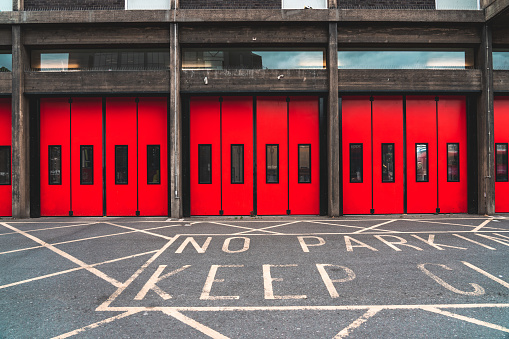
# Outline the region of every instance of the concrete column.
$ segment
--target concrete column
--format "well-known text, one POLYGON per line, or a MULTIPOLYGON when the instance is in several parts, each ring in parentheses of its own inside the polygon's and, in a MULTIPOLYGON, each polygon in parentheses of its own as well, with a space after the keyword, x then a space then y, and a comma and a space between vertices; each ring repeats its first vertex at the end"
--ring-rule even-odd
POLYGON ((340 134, 339 117, 338 79, 338 59, 337 55, 338 47, 338 38, 337 23, 329 23, 329 37, 327 65, 329 85, 327 118, 328 144, 328 216, 340 216, 341 195, 340 184, 340 165, 341 161, 340 156, 340 143, 339 138, 340 134))
POLYGON ((493 72, 492 67, 493 63, 492 56, 492 39, 491 28, 486 24, 482 27, 481 36, 481 44, 477 55, 478 65, 482 73, 482 91, 478 99, 477 114, 478 154, 478 171, 479 175, 478 188, 478 213, 491 215, 495 213, 495 195, 494 160, 494 125, 493 102, 494 98, 493 93, 493 72))
POLYGON ((170 167, 171 179, 170 205, 172 218, 182 218, 183 214, 182 179, 182 132, 181 109, 180 86, 180 52, 178 28, 178 24, 172 22, 170 29, 170 41, 171 46, 170 51, 170 126, 170 144, 171 163, 170 167))
POLYGON ((29 114, 28 101, 24 95, 24 68, 29 64, 28 56, 23 44, 21 25, 13 25, 12 28, 12 126, 12 167, 14 170, 12 172, 12 216, 15 218, 29 218, 30 214, 30 185, 29 156, 30 152, 29 145, 29 114))

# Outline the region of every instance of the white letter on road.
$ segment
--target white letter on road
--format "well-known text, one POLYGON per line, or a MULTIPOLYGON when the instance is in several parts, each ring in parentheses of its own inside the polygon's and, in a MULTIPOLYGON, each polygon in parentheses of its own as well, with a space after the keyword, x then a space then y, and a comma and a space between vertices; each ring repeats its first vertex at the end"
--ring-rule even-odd
POLYGON ((159 288, 156 284, 157 283, 188 268, 192 265, 186 265, 178 269, 168 273, 161 277, 159 277, 164 270, 167 266, 165 265, 159 265, 159 267, 135 297, 134 300, 142 300, 146 296, 147 292, 151 289, 155 291, 158 294, 165 300, 172 299, 171 295, 165 292, 159 288))
POLYGON ((282 295, 284 296, 274 295, 272 281, 283 281, 283 278, 271 278, 271 267, 294 267, 298 265, 293 264, 291 265, 263 265, 264 292, 265 299, 307 299, 307 295, 282 295))
POLYGON ((232 238, 227 238, 224 242, 222 249, 224 252, 229 253, 238 253, 246 251, 249 249, 250 242, 250 238, 244 237, 230 237, 232 238), (233 250, 233 251, 229 249, 230 241, 234 239, 242 239, 244 240, 244 244, 242 249, 237 250, 233 250))
POLYGON ((224 282, 224 279, 215 279, 215 276, 219 267, 244 267, 244 265, 212 265, 207 278, 200 297, 201 300, 224 300, 239 299, 239 296, 210 296, 211 289, 214 282, 224 282))
POLYGON ((437 264, 426 263, 418 265, 418 268, 431 278, 437 282, 437 283, 455 293, 463 295, 475 296, 479 296, 485 294, 485 290, 477 284, 471 283, 469 284, 474 288, 474 292, 466 292, 455 288, 437 276, 435 275, 425 268, 426 265, 433 265, 441 267, 447 270, 451 271, 453 270, 445 265, 437 264))
POLYGON ((338 298, 339 294, 333 284, 335 282, 345 282, 353 280, 356 276, 354 272, 350 269, 346 267, 337 265, 325 264, 316 264, 318 270, 322 278, 331 297, 332 298, 338 298), (342 269, 346 272, 347 276, 346 278, 340 279, 331 280, 329 276, 324 267, 327 266, 331 266, 338 267, 342 269))
POLYGON ((304 253, 305 252, 309 252, 309 251, 308 247, 315 246, 321 246, 325 244, 325 240, 323 238, 315 236, 298 236, 298 239, 304 253), (318 243, 316 244, 306 244, 305 240, 304 239, 306 238, 313 238, 318 240, 318 243))

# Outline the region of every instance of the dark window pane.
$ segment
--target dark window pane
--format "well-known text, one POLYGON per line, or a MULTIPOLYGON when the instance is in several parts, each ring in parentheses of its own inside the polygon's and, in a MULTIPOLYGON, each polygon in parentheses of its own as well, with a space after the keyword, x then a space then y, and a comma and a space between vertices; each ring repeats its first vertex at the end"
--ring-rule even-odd
POLYGON ((394 163, 394 143, 383 143, 382 146, 382 182, 395 182, 394 163))
POLYGON ((244 145, 231 145, 231 184, 244 184, 244 145))
POLYGON ((447 143, 447 182, 460 182, 459 161, 459 143, 447 143))
POLYGON ((507 143, 501 144, 497 143, 496 146, 496 181, 503 182, 507 182, 508 180, 508 145, 507 143))
POLYGON ((160 184, 160 145, 147 145, 147 184, 160 184))
POLYGON ((49 166, 49 185, 61 185, 62 181, 61 172, 61 146, 49 146, 48 152, 49 166))
POLYGON ((298 183, 311 183, 311 145, 307 144, 303 145, 298 145, 298 183))
POLYGON ((355 143, 357 144, 350 144, 350 183, 363 183, 363 144, 355 143))
POLYGON ((128 185, 128 145, 115 145, 115 185, 128 185))
POLYGON ((80 146, 80 185, 93 185, 93 146, 80 146))
POLYGON ((429 182, 428 173, 428 143, 423 143, 421 144, 416 144, 416 182, 429 182))
POLYGON ((0 185, 10 185, 11 183, 11 147, 9 146, 0 146, 0 185))
POLYGON ((267 144, 266 147, 266 183, 279 183, 279 158, 278 149, 279 145, 273 145, 267 144))
POLYGON ((211 158, 212 160, 211 151, 211 144, 200 144, 198 151, 198 164, 199 184, 212 184, 212 169, 211 158))

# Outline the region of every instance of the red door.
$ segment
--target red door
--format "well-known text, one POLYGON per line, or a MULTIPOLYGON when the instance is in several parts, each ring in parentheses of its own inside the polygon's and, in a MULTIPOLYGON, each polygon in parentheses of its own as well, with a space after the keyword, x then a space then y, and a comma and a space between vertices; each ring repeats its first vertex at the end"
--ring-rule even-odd
POLYGON ((135 98, 107 98, 106 103, 106 174, 106 204, 108 216, 135 216, 137 211, 137 183, 138 177, 137 167, 139 155, 137 151, 137 106, 135 98))
POLYGON ((190 103, 190 185, 191 215, 218 215, 221 209, 221 174, 220 149, 220 104, 219 97, 192 97, 190 103))
POLYGON ((11 126, 11 99, 5 98, 1 98, 0 101, 0 217, 8 216, 12 216, 12 169, 11 126))
POLYGON ((288 137, 287 126, 288 112, 287 97, 257 97, 257 110, 256 114, 257 124, 257 211, 258 215, 281 215, 286 214, 289 209, 288 194, 288 137))
POLYGON ((415 96, 411 97, 407 97, 406 106, 407 138, 407 213, 435 213, 437 206, 437 139, 436 135, 437 103, 434 96, 415 96))
POLYGON ((78 216, 101 216, 103 213, 103 193, 102 148, 103 144, 102 137, 103 126, 102 119, 102 98, 73 98, 71 106, 71 170, 72 182, 71 186, 72 208, 73 215, 78 216))
POLYGON ((68 216, 71 210, 72 212, 70 188, 71 179, 70 156, 70 104, 68 98, 46 98, 40 100, 40 152, 41 166, 40 170, 41 190, 41 216, 68 216))
POLYGON ((495 149, 494 169, 495 181, 495 212, 500 213, 505 213, 509 212, 509 192, 508 169, 508 156, 509 134, 509 97, 504 97, 500 96, 495 98, 494 105, 494 127, 495 149))
POLYGON ((365 96, 361 97, 342 97, 342 142, 343 164, 343 214, 369 214, 372 207, 372 179, 371 150, 371 104, 370 97, 365 96))
POLYGON ((138 109, 138 128, 139 142, 138 146, 139 158, 139 175, 138 179, 139 189, 139 207, 140 215, 145 216, 163 216, 168 215, 168 174, 167 166, 168 162, 167 155, 167 98, 139 98, 138 109))
POLYGON ((221 110, 222 152, 222 169, 223 173, 222 184, 222 208, 224 215, 249 215, 253 210, 253 97, 223 97, 221 110))
POLYGON ((291 214, 297 215, 302 214, 320 214, 320 163, 319 158, 320 154, 319 143, 319 122, 318 97, 291 97, 289 105, 289 157, 290 173, 289 180, 290 184, 289 197, 289 203, 291 214))

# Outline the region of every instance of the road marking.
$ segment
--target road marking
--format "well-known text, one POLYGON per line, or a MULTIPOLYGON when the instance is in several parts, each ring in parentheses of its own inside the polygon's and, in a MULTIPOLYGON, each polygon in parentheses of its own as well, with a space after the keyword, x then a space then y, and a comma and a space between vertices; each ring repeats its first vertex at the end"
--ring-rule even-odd
POLYGON ((490 328, 509 333, 509 329, 501 326, 476 319, 453 313, 446 311, 441 310, 437 308, 428 306, 429 307, 422 307, 423 310, 439 314, 460 320, 482 326, 490 328))
POLYGON ((483 237, 501 244, 507 246, 509 246, 509 237, 499 234, 497 234, 502 232, 497 232, 499 233, 492 233, 491 236, 490 236, 483 234, 476 233, 477 236, 483 237), (500 237, 507 238, 508 240, 493 237, 493 235, 496 235, 500 237))
MULTIPOLYGON (((231 227, 236 228, 238 228, 253 231, 257 231, 261 229, 259 229, 249 227, 234 225, 227 224, 218 222, 209 222, 207 223, 231 227)), ((263 230, 263 232, 269 233, 272 234, 282 234, 278 232, 276 232, 263 230)))
MULTIPOLYGON (((413 221, 421 223, 426 223, 435 224, 448 225, 464 227, 475 228, 479 226, 471 225, 458 224, 442 222, 434 221, 419 220, 407 219, 402 219, 404 220, 412 222, 413 221)), ((500 228, 488 227, 489 229, 496 230, 503 230, 500 228)))
POLYGON ((354 247, 360 248, 358 247, 364 247, 369 249, 373 251, 378 251, 377 249, 370 246, 352 237, 345 235, 344 238, 345 243, 347 250, 347 251, 352 252, 354 247), (355 245, 355 246, 351 244, 351 240, 360 245, 355 245))
POLYGON ((270 226, 258 229, 255 229, 248 231, 236 233, 233 235, 240 235, 249 233, 255 231, 263 231, 265 230, 274 228, 289 225, 298 223, 301 221, 291 221, 293 222, 289 222, 281 224, 270 226))
POLYGON ((155 284, 159 282, 184 270, 192 266, 190 265, 186 265, 178 269, 172 271, 166 274, 161 277, 159 277, 164 270, 168 265, 159 265, 158 269, 154 273, 149 279, 139 292, 134 298, 134 300, 143 300, 149 290, 154 290, 162 299, 167 300, 172 298, 172 296, 161 289, 155 284))
POLYGON ((164 313, 178 320, 191 327, 212 338, 217 339, 229 339, 229 338, 214 330, 184 315, 176 310, 163 310, 163 314, 164 313))
POLYGON ((362 325, 364 323, 380 311, 383 309, 381 308, 370 308, 370 309, 360 317, 352 323, 337 334, 334 338, 337 339, 348 337, 351 332, 362 325))
POLYGON ((378 227, 384 225, 397 221, 397 219, 393 219, 382 223, 377 224, 370 227, 364 228, 360 230, 353 232, 353 234, 355 234, 370 230, 378 227))
POLYGON ((441 244, 437 244, 434 242, 435 236, 434 234, 430 234, 428 237, 428 240, 422 238, 416 235, 414 235, 412 234, 413 237, 420 240, 429 245, 439 250, 444 250, 442 247, 454 248, 455 249, 467 250, 467 248, 441 244))
POLYGON ((478 231, 488 224, 489 222, 493 220, 494 219, 488 219, 472 230, 473 232, 477 232, 478 231))
POLYGON ((325 285, 332 299, 333 298, 338 298, 339 295, 333 283, 336 282, 345 282, 350 281, 355 279, 356 277, 355 273, 350 269, 346 267, 337 265, 325 264, 315 264, 325 285), (342 268, 346 272, 347 276, 346 278, 332 280, 324 268, 326 266, 328 267, 333 266, 342 268))
POLYGON ((438 266, 450 271, 453 270, 445 265, 425 263, 426 264, 418 264, 418 268, 422 271, 428 276, 434 280, 439 284, 445 288, 455 293, 463 295, 472 296, 479 296, 485 294, 485 290, 480 285, 473 283, 469 283, 475 290, 471 292, 467 292, 457 289, 426 269, 425 266, 428 265, 438 266))
POLYGON ((65 258, 69 260, 77 265, 82 267, 91 273, 110 283, 114 286, 117 287, 121 286, 121 283, 105 274, 94 267, 92 267, 84 262, 69 254, 49 244, 34 236, 20 230, 12 226, 2 223, 6 227, 10 228, 12 230, 17 232, 34 241, 65 258))
MULTIPOLYGON (((313 221, 309 221, 307 222, 317 224, 330 225, 340 227, 354 228, 359 229, 364 229, 365 227, 358 226, 354 226, 341 224, 324 222, 313 221)), ((392 232, 392 231, 382 229, 378 229, 379 231, 392 232)))
MULTIPOLYGON (((97 224, 100 224, 100 222, 94 222, 94 223, 74 224, 73 225, 59 226, 47 228, 45 228, 30 230, 24 231, 27 233, 29 233, 43 231, 58 229, 68 228, 73 227, 85 226, 97 224)), ((7 233, 1 233, 0 236, 15 234, 17 233, 15 232, 11 232, 7 233)))
POLYGON ((491 250, 495 250, 497 249, 490 246, 484 244, 471 239, 458 234, 452 234, 452 235, 468 241, 470 242, 478 245, 489 249, 491 250))
POLYGON ((422 249, 416 246, 408 244, 406 239, 397 236, 391 235, 374 235, 374 236, 385 244, 390 247, 396 251, 402 251, 401 249, 393 245, 398 245, 410 247, 420 251, 422 251, 422 249), (386 240, 384 237, 390 237, 395 238, 399 240, 399 242, 395 242, 386 240))
POLYGON ((130 316, 134 314, 138 313, 138 311, 127 311, 127 312, 117 315, 113 317, 109 318, 103 320, 86 326, 64 334, 55 337, 52 339, 62 339, 70 337, 90 329, 93 329, 105 324, 130 316))
POLYGON ((472 268, 474 270, 495 281, 503 286, 507 288, 509 288, 509 283, 506 282, 477 267, 465 261, 462 261, 462 263, 468 267, 472 268))
POLYGON ((244 237, 230 237, 226 239, 225 240, 223 244, 222 251, 226 253, 240 253, 248 250, 250 245, 250 238, 244 237), (244 241, 243 240, 244 243, 242 248, 238 250, 230 250, 229 247, 231 240, 235 240, 233 239, 243 239, 244 241))
POLYGON ((264 298, 272 300, 279 299, 285 300, 288 299, 307 299, 307 295, 274 295, 272 281, 279 281, 277 282, 283 281, 283 278, 272 278, 271 273, 271 267, 295 267, 298 265, 294 264, 280 265, 276 265, 265 264, 263 267, 264 292, 264 298))
POLYGON ((323 238, 314 236, 297 236, 298 240, 303 252, 309 253, 309 247, 312 247, 321 246, 325 244, 325 240, 323 238), (304 239, 305 238, 313 238, 319 241, 315 244, 307 244, 304 239))
POLYGON ((118 227, 122 228, 127 229, 133 230, 137 232, 143 233, 154 236, 162 238, 167 240, 171 240, 172 238, 170 237, 155 233, 147 231, 147 230, 138 229, 131 227, 127 226, 119 225, 109 222, 105 222, 105 224, 107 224, 118 227))
POLYGON ((178 248, 175 252, 176 253, 181 254, 185 248, 186 248, 189 243, 194 247, 197 252, 201 254, 205 253, 212 239, 212 237, 207 237, 207 238, 202 246, 199 245, 194 238, 195 237, 187 237, 178 248))
POLYGON ((211 267, 201 294, 200 299, 203 300, 237 300, 241 298, 238 296, 210 296, 211 289, 214 282, 224 282, 224 279, 215 279, 215 276, 219 267, 231 268, 240 267, 244 267, 244 265, 211 265, 211 267))

